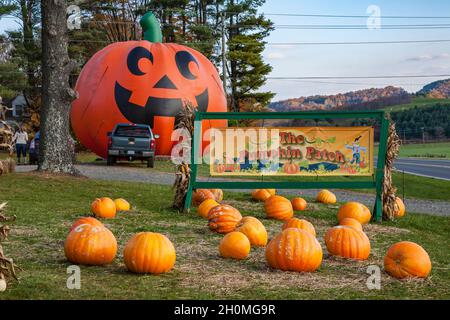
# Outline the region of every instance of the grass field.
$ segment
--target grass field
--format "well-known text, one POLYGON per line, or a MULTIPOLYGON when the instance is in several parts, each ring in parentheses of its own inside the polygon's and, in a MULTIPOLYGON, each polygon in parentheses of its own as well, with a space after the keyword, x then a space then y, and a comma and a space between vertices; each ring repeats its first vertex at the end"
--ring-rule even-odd
POLYGON ((414 144, 405 144, 401 146, 399 157, 411 157, 434 158, 450 158, 450 142, 443 142, 439 143, 414 144))
MULTIPOLYGON (((323 238, 324 234, 329 227, 335 224, 337 207, 311 203, 308 210, 296 215, 307 219, 315 225, 324 253, 324 258, 321 268, 316 273, 299 273, 275 271, 266 266, 263 248, 253 248, 248 259, 241 261, 222 259, 218 254, 218 245, 222 236, 209 232, 205 221, 193 212, 189 214, 179 214, 170 209, 171 195, 169 187, 149 184, 99 181, 80 178, 43 176, 35 174, 14 174, 0 177, 0 201, 8 201, 8 214, 17 216, 8 241, 4 243, 4 251, 21 266, 20 282, 11 282, 7 291, 0 294, 1 299, 239 299, 450 299, 449 250, 450 218, 411 214, 396 222, 369 225, 364 228, 371 240, 372 248, 370 259, 361 263, 327 256, 323 238), (70 290, 66 288, 67 275, 66 268, 71 264, 64 258, 63 243, 71 223, 76 219, 89 213, 89 205, 95 196, 125 197, 133 204, 133 210, 128 213, 120 213, 115 219, 104 221, 115 235, 119 244, 118 256, 111 265, 100 267, 81 267, 81 290, 70 290), (160 232, 168 236, 174 244, 177 252, 177 261, 174 269, 169 273, 157 276, 132 274, 127 271, 122 261, 122 248, 131 235, 141 231, 151 231, 160 232), (419 243, 427 250, 433 263, 433 270, 429 279, 401 281, 394 279, 382 271, 381 290, 367 290, 367 265, 378 265, 382 267, 383 256, 390 245, 401 240, 409 240, 419 243)), ((253 215, 260 218, 268 230, 270 239, 281 229, 282 222, 265 219, 262 204, 250 202, 248 195, 225 192, 226 202, 238 208, 243 215, 253 215)))
POLYGON ((383 108, 383 110, 392 112, 399 111, 407 110, 416 107, 425 107, 437 104, 438 103, 444 104, 445 103, 450 103, 450 99, 438 99, 423 97, 413 97, 411 102, 407 104, 402 104, 390 106, 383 108))

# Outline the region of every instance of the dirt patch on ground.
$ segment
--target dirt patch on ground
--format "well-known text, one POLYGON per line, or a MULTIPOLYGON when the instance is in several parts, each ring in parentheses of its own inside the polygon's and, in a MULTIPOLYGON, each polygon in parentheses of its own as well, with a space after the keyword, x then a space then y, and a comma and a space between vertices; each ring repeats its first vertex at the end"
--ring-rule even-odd
POLYGON ((266 264, 264 248, 252 248, 249 258, 239 261, 221 258, 218 253, 217 247, 220 240, 215 243, 210 241, 204 241, 194 244, 185 244, 177 246, 177 270, 186 275, 181 281, 180 285, 213 293, 226 295, 241 290, 251 289, 256 283, 268 289, 299 288, 310 290, 351 288, 352 290, 367 291, 366 281, 369 275, 366 273, 368 265, 381 263, 379 257, 372 257, 368 260, 361 262, 326 256, 326 249, 324 249, 324 258, 321 269, 316 272, 308 273, 286 272, 272 269, 266 264))
POLYGON ((17 236, 35 236, 39 234, 39 232, 37 228, 33 227, 23 226, 11 225, 10 228, 11 228, 10 233, 10 237, 17 236))
POLYGON ((68 179, 77 179, 84 180, 89 179, 89 178, 79 173, 75 175, 72 175, 64 173, 57 173, 59 174, 54 173, 44 172, 34 171, 30 171, 23 174, 26 175, 31 176, 39 178, 43 180, 66 181, 68 179))

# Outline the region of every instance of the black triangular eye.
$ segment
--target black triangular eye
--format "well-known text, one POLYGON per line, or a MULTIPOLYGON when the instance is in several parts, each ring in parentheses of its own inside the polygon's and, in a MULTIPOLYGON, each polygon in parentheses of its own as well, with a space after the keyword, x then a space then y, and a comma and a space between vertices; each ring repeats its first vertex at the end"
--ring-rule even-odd
POLYGON ((132 74, 140 76, 145 74, 145 72, 141 71, 138 64, 140 60, 141 59, 145 58, 149 60, 153 63, 153 56, 151 52, 147 49, 143 47, 135 47, 134 49, 129 52, 127 59, 127 66, 129 70, 132 74))
POLYGON ((178 51, 175 56, 176 64, 180 73, 186 78, 192 80, 194 80, 198 77, 192 73, 189 68, 189 64, 190 62, 194 62, 198 67, 198 63, 197 61, 192 54, 187 51, 178 51))

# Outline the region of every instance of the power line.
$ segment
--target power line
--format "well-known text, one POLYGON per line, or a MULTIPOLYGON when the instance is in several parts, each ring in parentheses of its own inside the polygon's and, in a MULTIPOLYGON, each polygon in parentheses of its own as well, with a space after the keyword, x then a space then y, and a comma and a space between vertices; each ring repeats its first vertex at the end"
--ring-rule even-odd
MULTIPOLYGON (((269 79, 267 80, 284 81, 291 81, 303 83, 307 83, 314 84, 318 83, 323 84, 327 84, 348 85, 354 85, 373 86, 386 86, 386 83, 377 83, 355 82, 334 82, 330 81, 310 80, 303 80, 281 79, 269 79)), ((393 86, 422 86, 426 84, 428 84, 428 82, 423 82, 425 83, 400 83, 390 84, 393 86)))
MULTIPOLYGON (((450 39, 432 39, 428 40, 403 40, 381 41, 356 41, 334 42, 268 42, 264 44, 271 46, 306 46, 313 45, 311 46, 320 45, 360 45, 383 44, 398 44, 421 43, 441 43, 450 42, 450 39)), ((114 43, 108 40, 101 40, 79 39, 69 39, 68 42, 73 43, 81 42, 82 43, 114 43)), ((213 42, 201 41, 189 41, 191 42, 186 42, 174 43, 177 44, 210 44, 213 42)), ((22 40, 40 40, 35 38, 22 38, 18 39, 8 39, 9 41, 22 40)), ((239 42, 245 44, 251 44, 255 42, 239 42)))
MULTIPOLYGON (((433 75, 394 75, 372 76, 315 76, 293 77, 284 77, 278 76, 266 77, 266 79, 275 80, 324 80, 331 79, 329 80, 336 79, 375 79, 410 78, 427 78, 434 77, 438 78, 443 77, 450 77, 450 74, 437 74, 433 75)), ((14 71, 0 71, 0 74, 23 74, 26 72, 14 71)), ((79 75, 79 73, 72 73, 69 75, 79 75)))
POLYGON ((290 80, 312 80, 319 79, 317 80, 326 79, 378 79, 401 78, 418 78, 441 77, 450 77, 450 74, 438 74, 436 75, 394 75, 372 76, 316 76, 294 77, 279 77, 275 76, 271 77, 267 77, 267 79, 290 80))

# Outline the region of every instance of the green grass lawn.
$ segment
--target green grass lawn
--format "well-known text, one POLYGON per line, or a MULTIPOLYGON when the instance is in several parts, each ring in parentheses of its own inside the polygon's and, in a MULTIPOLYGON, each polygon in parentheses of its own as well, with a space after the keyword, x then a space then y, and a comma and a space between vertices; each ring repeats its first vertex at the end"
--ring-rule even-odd
POLYGON ((425 107, 437 104, 438 103, 449 103, 450 99, 439 99, 424 97, 413 97, 411 102, 406 104, 402 104, 384 107, 383 110, 392 112, 406 110, 416 107, 425 107))
MULTIPOLYGON (((218 253, 218 245, 222 236, 209 231, 204 220, 193 211, 189 214, 179 214, 171 209, 171 192, 169 187, 149 184, 99 181, 80 178, 43 176, 34 174, 14 174, 0 177, 0 201, 8 201, 7 214, 17 216, 8 241, 3 244, 6 255, 13 257, 23 270, 19 273, 20 282, 11 282, 7 291, 0 294, 0 299, 450 299, 449 250, 450 218, 415 214, 409 214, 399 221, 367 225, 365 230, 371 241, 372 248, 369 260, 360 262, 339 259, 327 256, 323 238, 327 229, 336 223, 337 206, 328 206, 311 202, 307 210, 295 216, 306 218, 315 225, 324 253, 324 259, 319 270, 313 273, 276 272, 266 265, 263 248, 253 248, 248 259, 241 261, 235 261, 221 258, 218 253), (64 257, 63 243, 72 222, 78 218, 89 214, 90 201, 99 196, 124 197, 132 203, 134 209, 128 213, 119 213, 115 219, 103 221, 116 236, 119 246, 118 255, 112 264, 105 266, 81 266, 81 290, 70 290, 66 288, 68 262, 64 257), (429 279, 401 281, 394 279, 382 271, 381 290, 367 290, 367 265, 382 265, 384 255, 389 245, 402 240, 408 240, 420 243, 428 252, 434 265, 429 279), (123 264, 122 251, 127 240, 135 233, 142 231, 162 232, 173 242, 177 252, 177 261, 172 271, 162 275, 137 275, 129 273, 123 264)), ((271 238, 280 231, 282 222, 265 219, 262 204, 249 201, 249 194, 225 193, 225 202, 237 207, 243 215, 252 215, 261 219, 271 238)))
POLYGON ((434 158, 450 158, 450 142, 443 142, 439 143, 414 144, 405 144, 401 146, 399 157, 411 157, 434 158))

